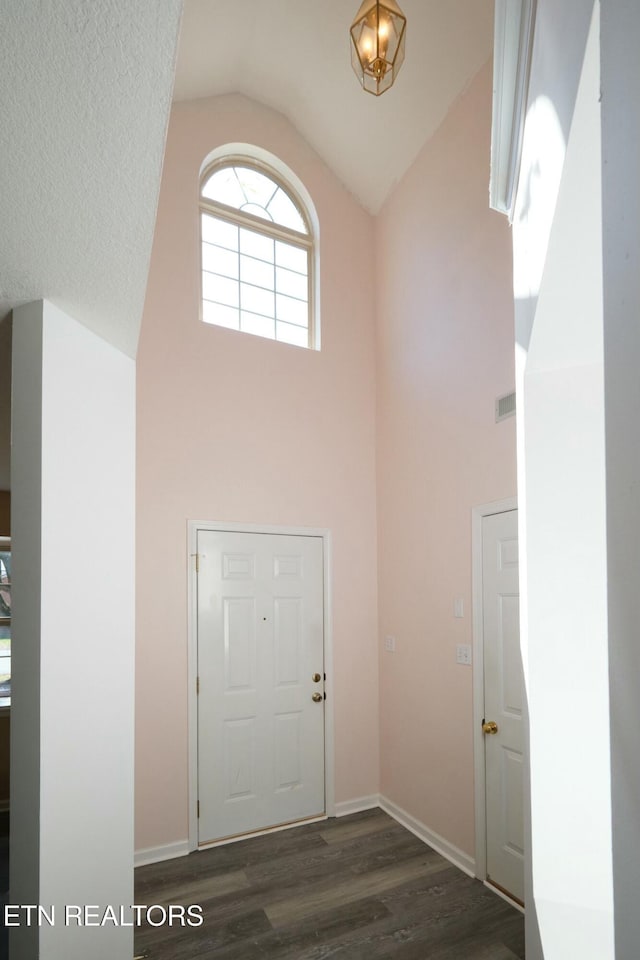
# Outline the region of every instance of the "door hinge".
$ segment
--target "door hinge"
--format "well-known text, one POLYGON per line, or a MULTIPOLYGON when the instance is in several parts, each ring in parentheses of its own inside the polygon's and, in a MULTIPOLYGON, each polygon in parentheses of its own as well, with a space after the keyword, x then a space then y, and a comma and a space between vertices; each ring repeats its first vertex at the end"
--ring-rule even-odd
POLYGON ((200 802, 198 799, 197 804, 197 817, 199 820, 200 816, 200 802))
POLYGON ((199 572, 199 553, 195 553, 190 555, 195 558, 195 571, 197 575, 199 572))
POLYGON ((200 681, 198 676, 196 679, 196 694, 199 695, 200 691, 200 681))

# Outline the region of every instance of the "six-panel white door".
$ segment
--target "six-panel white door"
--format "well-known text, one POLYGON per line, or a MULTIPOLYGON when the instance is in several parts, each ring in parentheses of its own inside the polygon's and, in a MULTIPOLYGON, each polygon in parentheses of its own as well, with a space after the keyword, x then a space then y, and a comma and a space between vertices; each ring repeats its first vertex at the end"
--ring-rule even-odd
POLYGON ((323 814, 325 809, 324 726, 323 542, 318 537, 198 530, 199 572, 197 578, 198 718, 198 845, 323 814))
POLYGON ((483 571, 484 720, 497 723, 497 733, 485 735, 487 879, 519 900, 524 900, 523 758, 523 702, 524 690, 519 638, 519 598, 517 510, 484 517, 482 523, 483 571))

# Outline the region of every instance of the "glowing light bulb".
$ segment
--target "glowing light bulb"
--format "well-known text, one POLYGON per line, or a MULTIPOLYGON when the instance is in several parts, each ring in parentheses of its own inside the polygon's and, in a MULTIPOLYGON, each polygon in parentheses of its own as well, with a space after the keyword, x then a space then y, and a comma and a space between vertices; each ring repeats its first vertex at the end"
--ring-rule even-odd
POLYGON ((363 62, 369 64, 376 58, 377 39, 375 30, 367 29, 363 31, 360 39, 359 48, 360 56, 363 62))
POLYGON ((378 34, 378 56, 384 60, 386 60, 389 42, 390 30, 390 21, 386 18, 381 18, 378 25, 377 36, 378 34))

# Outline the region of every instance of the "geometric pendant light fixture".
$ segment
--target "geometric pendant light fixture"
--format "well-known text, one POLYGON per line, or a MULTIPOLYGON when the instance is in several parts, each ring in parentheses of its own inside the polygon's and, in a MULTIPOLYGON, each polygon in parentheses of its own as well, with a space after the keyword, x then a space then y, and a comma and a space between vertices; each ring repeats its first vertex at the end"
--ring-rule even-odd
POLYGON ((391 87, 404 60, 405 48, 406 18, 395 0, 364 0, 350 28, 352 60, 353 69, 365 90, 377 96, 382 94, 391 87))

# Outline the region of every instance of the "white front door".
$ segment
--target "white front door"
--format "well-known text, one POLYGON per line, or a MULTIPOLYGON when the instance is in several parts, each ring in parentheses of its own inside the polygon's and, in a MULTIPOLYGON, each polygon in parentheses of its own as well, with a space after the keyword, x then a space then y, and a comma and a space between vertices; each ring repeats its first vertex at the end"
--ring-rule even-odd
POLYGON ((519 599, 517 510, 482 517, 483 569, 483 610, 485 749, 487 879, 522 902, 524 898, 523 758, 523 704, 524 690, 519 638, 519 599))
POLYGON ((198 841, 199 845, 325 813, 324 731, 323 541, 321 537, 197 530, 199 569, 197 580, 198 734, 198 841))

